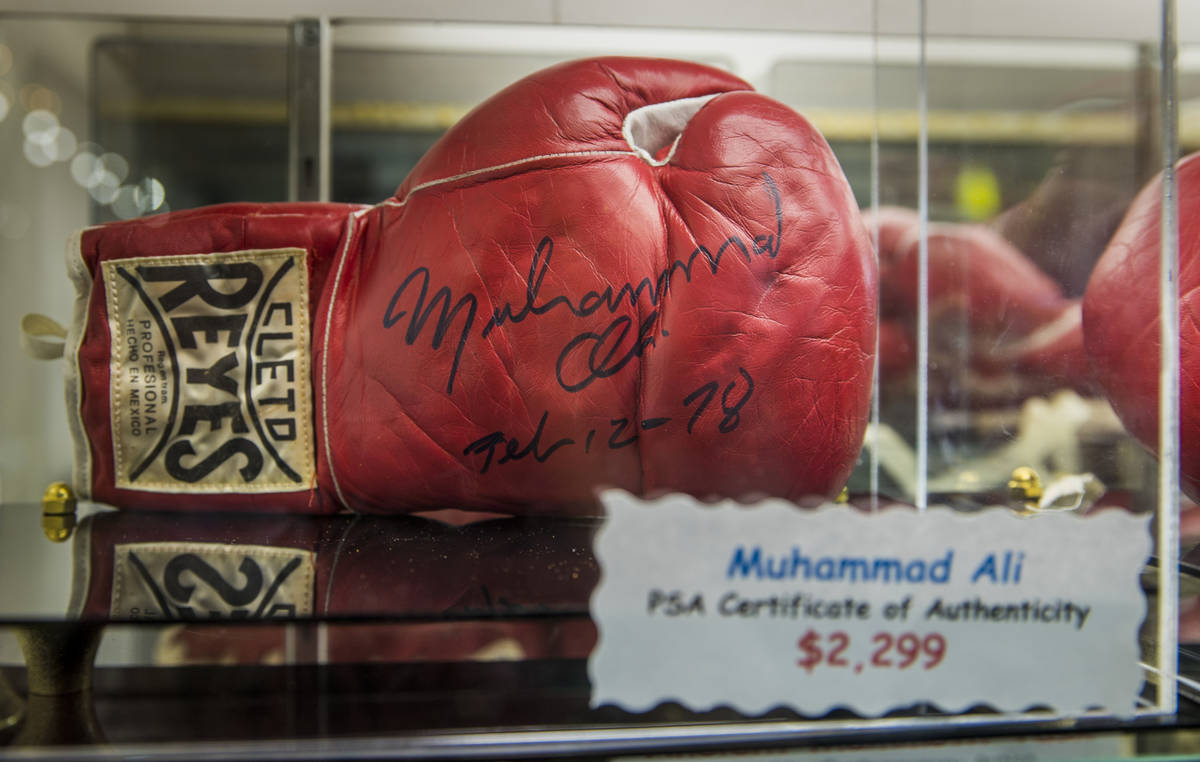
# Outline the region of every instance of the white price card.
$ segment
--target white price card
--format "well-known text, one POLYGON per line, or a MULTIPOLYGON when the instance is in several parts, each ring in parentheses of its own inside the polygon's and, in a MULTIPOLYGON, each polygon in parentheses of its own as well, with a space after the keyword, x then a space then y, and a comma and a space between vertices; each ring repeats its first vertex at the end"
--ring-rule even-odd
POLYGON ((922 513, 900 506, 869 514, 844 505, 805 510, 783 501, 705 504, 678 494, 647 502, 618 490, 601 495, 608 517, 595 542, 602 575, 590 605, 600 638, 589 662, 593 706, 612 704, 643 712, 670 700, 699 711, 726 705, 753 716, 783 705, 803 714, 823 714, 839 706, 870 716, 923 701, 953 713, 981 703, 1006 712, 1044 705, 1065 713, 1100 708, 1122 715, 1131 715, 1143 680, 1137 636, 1148 607, 1138 577, 1151 550, 1148 518, 1113 509, 1085 517, 1060 512, 1023 518, 1001 507, 967 515, 936 507, 922 513))

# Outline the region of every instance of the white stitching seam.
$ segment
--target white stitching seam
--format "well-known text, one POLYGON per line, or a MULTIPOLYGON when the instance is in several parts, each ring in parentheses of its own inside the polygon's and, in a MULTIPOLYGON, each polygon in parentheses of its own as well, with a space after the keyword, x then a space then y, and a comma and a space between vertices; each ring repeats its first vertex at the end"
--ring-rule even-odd
POLYGON ((407 204, 410 198, 418 192, 436 186, 451 183, 489 173, 549 159, 615 156, 639 158, 638 153, 631 151, 605 150, 607 151, 586 151, 568 152, 538 155, 515 160, 501 164, 469 171, 452 176, 424 182, 412 188, 406 195, 404 199, 397 201, 390 199, 383 202, 377 206, 386 206, 401 207, 407 204))
POLYGON ((340 287, 341 277, 351 241, 355 237, 357 221, 373 209, 369 208, 352 213, 347 220, 346 239, 341 251, 326 316, 326 321, 322 345, 321 390, 320 401, 321 407, 322 429, 326 459, 334 489, 342 505, 348 509, 353 510, 343 493, 333 464, 329 432, 328 393, 328 370, 329 343, 333 312, 340 287))

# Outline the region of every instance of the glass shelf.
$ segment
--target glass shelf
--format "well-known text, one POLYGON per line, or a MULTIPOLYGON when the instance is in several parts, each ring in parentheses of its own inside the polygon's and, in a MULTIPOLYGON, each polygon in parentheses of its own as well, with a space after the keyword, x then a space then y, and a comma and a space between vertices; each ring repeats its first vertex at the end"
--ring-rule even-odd
MULTIPOLYGON (((579 751, 598 754, 761 748, 819 744, 921 743, 935 739, 1098 738, 1118 729, 1128 739, 1200 723, 1189 681, 1200 680, 1200 652, 1187 645, 1181 651, 1181 709, 1173 718, 1146 711, 1131 722, 1099 714, 1070 717, 1036 710, 1015 718, 981 706, 953 717, 925 704, 899 708, 878 719, 842 710, 810 718, 782 708, 754 718, 726 709, 694 713, 670 701, 643 715, 591 704, 587 658, 597 639, 587 604, 600 575, 591 545, 601 521, 495 518, 456 524, 429 517, 322 517, 124 512, 84 503, 69 541, 55 544, 43 536, 41 505, 11 503, 0 508, 0 577, 6 580, 0 611, 0 626, 55 642, 132 631, 152 635, 158 646, 144 665, 96 668, 88 690, 22 699, 43 667, 0 669, 0 710, 7 694, 23 717, 0 732, 0 741, 29 741, 20 734, 56 718, 37 742, 76 737, 106 745, 78 749, 78 759, 113 751, 184 759, 235 753, 261 758, 475 756, 513 758, 579 751), (244 560, 262 560, 265 548, 312 555, 310 609, 275 606, 271 618, 247 612, 264 598, 247 599, 257 575, 244 560), (167 600, 166 613, 125 611, 113 603, 138 597, 118 588, 117 558, 132 553, 150 574, 140 595, 167 600), (71 582, 56 596, 20 567, 30 552, 50 555, 71 571, 71 582), (199 589, 205 585, 235 600, 227 611, 206 609, 199 589), (237 572, 224 579, 219 558, 202 556, 213 547, 232 552, 237 572), (164 547, 173 553, 166 562, 153 554, 164 547), (175 558, 174 584, 163 573, 175 558)), ((1184 595, 1200 589, 1191 564, 1182 565, 1184 595)), ((276 586, 275 604, 289 604, 286 579, 276 586)), ((267 591, 276 580, 266 559, 261 587, 267 591)), ((1155 577, 1150 568, 1144 579, 1152 594, 1155 577)))

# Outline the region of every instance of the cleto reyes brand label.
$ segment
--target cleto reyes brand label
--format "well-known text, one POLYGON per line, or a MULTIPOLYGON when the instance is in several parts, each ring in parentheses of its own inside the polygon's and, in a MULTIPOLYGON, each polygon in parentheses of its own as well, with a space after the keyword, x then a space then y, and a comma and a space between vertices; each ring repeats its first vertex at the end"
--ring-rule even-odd
POLYGON ((306 489, 314 477, 306 252, 301 248, 110 260, 103 264, 111 333, 110 398, 116 487, 171 492, 280 492, 306 489))

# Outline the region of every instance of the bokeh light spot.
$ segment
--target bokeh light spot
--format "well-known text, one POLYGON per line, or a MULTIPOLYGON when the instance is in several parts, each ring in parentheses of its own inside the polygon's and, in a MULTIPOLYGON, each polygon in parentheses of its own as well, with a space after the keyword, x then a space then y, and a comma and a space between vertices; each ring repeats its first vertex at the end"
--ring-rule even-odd
POLYGON ((41 85, 30 83, 21 88, 20 95, 20 102, 27 111, 47 111, 56 115, 60 113, 62 105, 61 100, 55 92, 41 85))

